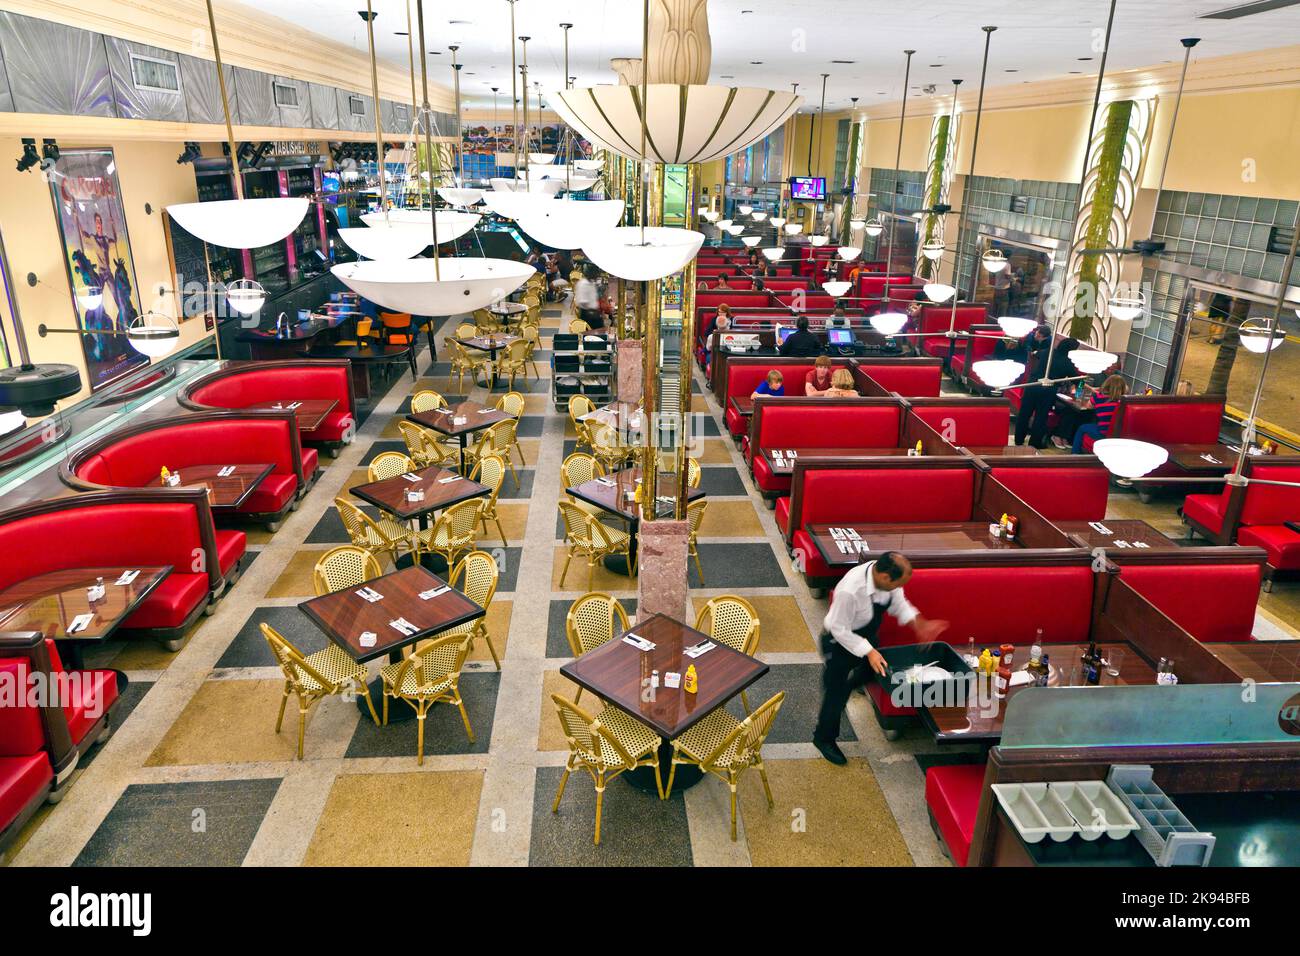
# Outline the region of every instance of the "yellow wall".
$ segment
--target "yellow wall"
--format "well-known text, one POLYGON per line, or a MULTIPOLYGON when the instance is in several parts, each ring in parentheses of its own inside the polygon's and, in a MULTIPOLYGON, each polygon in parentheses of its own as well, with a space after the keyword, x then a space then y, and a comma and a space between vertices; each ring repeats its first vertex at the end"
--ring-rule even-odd
MULTIPOLYGON (((1011 110, 985 110, 982 116, 975 170, 977 176, 1057 182, 1078 182, 1082 166, 1085 133, 1092 109, 1089 103, 1039 108, 1011 110)), ((955 171, 964 177, 968 173, 975 126, 975 111, 971 109, 961 114, 955 171)))
MULTIPOLYGON (((865 148, 863 154, 863 168, 894 169, 899 141, 899 124, 897 118, 871 121, 867 123, 865 148)), ((925 170, 928 166, 929 139, 933 122, 933 109, 925 114, 909 116, 904 122, 903 127, 901 160, 898 165, 902 170, 925 170)))

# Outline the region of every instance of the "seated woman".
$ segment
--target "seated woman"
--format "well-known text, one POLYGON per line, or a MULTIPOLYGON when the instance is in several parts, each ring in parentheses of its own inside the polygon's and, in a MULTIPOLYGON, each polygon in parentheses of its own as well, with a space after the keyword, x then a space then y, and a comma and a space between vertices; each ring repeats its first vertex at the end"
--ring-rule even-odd
POLYGON ((857 397, 859 392, 853 387, 854 381, 852 372, 846 368, 838 368, 833 373, 831 379, 831 387, 822 393, 825 397, 857 397))
POLYGON ((784 396, 783 375, 778 369, 771 369, 765 380, 759 384, 750 397, 755 398, 762 396, 784 396))
MULTIPOLYGON (((1084 438, 1090 436, 1094 441, 1108 436, 1121 398, 1127 391, 1127 384, 1123 377, 1117 374, 1111 374, 1103 383, 1100 389, 1094 389, 1089 386, 1085 386, 1092 395, 1092 409, 1095 417, 1093 421, 1079 425, 1074 434, 1071 450, 1073 454, 1084 454, 1084 438)), ((1066 448, 1065 441, 1054 437, 1053 442, 1057 447, 1066 448)))

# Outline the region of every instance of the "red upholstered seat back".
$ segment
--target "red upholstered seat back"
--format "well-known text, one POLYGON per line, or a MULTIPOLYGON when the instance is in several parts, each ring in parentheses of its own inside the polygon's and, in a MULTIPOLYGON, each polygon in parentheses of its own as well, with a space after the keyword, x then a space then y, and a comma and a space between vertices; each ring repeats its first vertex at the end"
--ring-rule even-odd
POLYGON ((1221 565, 1134 565, 1121 567, 1120 578, 1185 630, 1202 642, 1250 640, 1252 636, 1262 573, 1258 564, 1225 564, 1221 565))
POLYGON ((1103 519, 1106 514, 1109 489, 1109 473, 1102 467, 1074 467, 1065 466, 1044 468, 1032 467, 993 467, 991 475, 1049 520, 1074 521, 1090 521, 1103 519))
POLYGON ((733 312, 744 308, 755 307, 765 307, 770 303, 766 293, 757 293, 750 291, 708 291, 696 291, 695 302, 697 310, 708 308, 715 311, 720 304, 729 304, 732 308, 733 312))
POLYGON ((1009 434, 1009 408, 1005 405, 974 405, 959 403, 954 405, 913 407, 911 413, 929 425, 952 444, 968 446, 1002 445, 1007 442, 1009 434))
POLYGON ((204 558, 197 507, 188 502, 142 502, 76 507, 0 523, 0 589, 40 574, 63 569, 119 565, 123 566, 172 565, 179 572, 189 573, 204 558))
POLYGON ((783 385, 787 396, 804 396, 804 379, 814 366, 810 360, 802 363, 790 362, 775 362, 771 365, 762 363, 749 364, 732 361, 727 364, 727 396, 749 396, 766 377, 771 370, 780 370, 784 379, 783 385))
POLYGON ((195 403, 222 408, 242 408, 262 402, 310 399, 335 399, 339 404, 336 410, 349 411, 349 369, 343 366, 300 366, 292 365, 281 368, 261 367, 223 377, 199 386, 189 396, 195 403))
POLYGON ((778 292, 791 291, 797 289, 807 289, 809 279, 792 277, 784 278, 778 277, 776 278, 765 278, 764 283, 765 289, 772 292, 778 292))
POLYGON ((935 363, 923 364, 900 363, 896 364, 873 364, 869 362, 859 362, 858 367, 884 388, 905 397, 936 397, 940 394, 941 366, 935 363))
POLYGON ((780 292, 775 295, 776 300, 786 306, 802 312, 820 309, 829 310, 833 308, 836 300, 827 294, 819 292, 804 292, 800 290, 789 292, 780 292))
POLYGON ((83 469, 108 478, 111 485, 137 487, 157 484, 163 465, 174 472, 187 466, 250 463, 270 463, 275 474, 296 475, 292 450, 298 439, 297 430, 289 420, 263 419, 232 419, 193 422, 153 429, 128 436, 100 450, 98 463, 78 466, 77 476, 94 481, 83 469))
POLYGON ((859 289, 858 293, 859 297, 882 297, 886 284, 897 285, 908 283, 912 277, 905 275, 885 275, 872 273, 859 275, 858 285, 859 289))
POLYGON ((804 474, 800 499, 801 515, 792 517, 794 528, 801 528, 810 524, 843 522, 880 523, 967 521, 971 519, 974 488, 974 472, 971 468, 841 469, 809 468, 804 474))
MULTIPOLYGON (((1280 525, 1290 521, 1300 521, 1300 489, 1257 484, 1248 484, 1240 520, 1243 525, 1280 525)), ((1300 482, 1300 466, 1264 466, 1253 464, 1248 474, 1250 478, 1279 481, 1300 482)))
POLYGON ((1116 436, 1164 444, 1208 444, 1217 442, 1224 412, 1223 399, 1193 402, 1153 402, 1146 400, 1134 402, 1122 401, 1121 434, 1116 436))
MULTIPOLYGON (((998 566, 965 568, 917 568, 905 589, 906 596, 926 618, 949 621, 949 629, 939 639, 960 647, 973 635, 978 645, 996 645, 1004 642, 1031 644, 1038 628, 1043 628, 1045 641, 1053 643, 1084 643, 1089 636, 1094 577, 1089 566, 1069 567, 998 566)), ((911 628, 901 628, 890 615, 882 621, 879 643, 886 645, 915 642, 915 635, 911 628)))
POLYGON ((996 345, 1000 337, 992 333, 976 333, 970 341, 970 359, 972 363, 994 357, 996 345))
POLYGON ((772 406, 764 407, 758 419, 759 431, 756 444, 758 448, 840 447, 851 448, 898 448, 900 412, 897 406, 839 406, 834 399, 826 399, 824 405, 772 406))
POLYGON ((0 706, 0 757, 18 757, 32 755, 42 750, 46 744, 41 707, 26 706, 25 693, 29 685, 30 662, 26 657, 0 658, 0 685, 9 689, 9 693, 25 695, 15 702, 19 706, 0 706))
POLYGON ((982 305, 958 305, 955 310, 955 321, 953 321, 954 311, 951 302, 947 305, 938 304, 924 306, 921 310, 918 331, 929 333, 943 333, 948 331, 951 323, 955 331, 966 331, 971 325, 987 323, 988 318, 987 308, 982 305))

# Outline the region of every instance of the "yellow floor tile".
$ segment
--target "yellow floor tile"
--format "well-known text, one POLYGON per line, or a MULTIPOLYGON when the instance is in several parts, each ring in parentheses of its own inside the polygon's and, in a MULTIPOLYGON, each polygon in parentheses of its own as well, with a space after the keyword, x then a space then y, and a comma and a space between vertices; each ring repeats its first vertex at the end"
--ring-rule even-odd
POLYGON ((260 524, 247 524, 240 527, 245 532, 247 546, 252 547, 259 547, 269 544, 274 537, 274 533, 267 530, 260 524))
MULTIPOLYGON (((548 414, 551 410, 551 403, 550 396, 545 394, 529 394, 525 396, 525 414, 548 414)), ((539 360, 538 365, 539 369, 543 366, 539 360)))
POLYGON ((297 597, 307 598, 315 596, 313 580, 313 572, 316 562, 327 549, 300 551, 293 556, 267 592, 266 596, 270 598, 297 597))
POLYGON ((336 778, 304 860, 307 866, 406 866, 437 867, 466 866, 469 862, 483 779, 483 770, 369 774, 345 774, 336 778))
MULTIPOLYGON (((794 598, 789 596, 754 596, 741 594, 754 608, 760 620, 760 631, 759 654, 770 653, 807 653, 816 651, 816 642, 801 614, 794 598)), ((691 598, 691 622, 707 602, 707 598, 696 596, 691 598)))
MULTIPOLYGON (((574 701, 579 689, 577 685, 562 676, 558 670, 548 670, 543 673, 537 751, 568 751, 568 745, 559 721, 555 705, 551 699, 551 694, 557 694, 570 701, 574 701)), ((577 705, 591 714, 598 713, 604 706, 593 694, 584 690, 577 705)))
POLYGON ((593 579, 589 588, 586 558, 575 557, 571 563, 563 587, 561 587, 560 578, 567 552, 564 547, 555 547, 554 552, 552 584, 554 590, 584 592, 591 590, 610 592, 636 591, 636 578, 614 573, 604 566, 603 562, 597 561, 594 570, 593 579))
MULTIPOLYGON (((524 536, 528 513, 528 503, 510 503, 498 501, 497 511, 501 524, 510 545, 521 546, 524 536)), ((500 543, 499 533, 495 523, 489 521, 486 534, 480 534, 479 539, 480 546, 492 546, 500 543)))
MULTIPOLYGON (((739 805, 753 866, 911 866, 912 860, 879 785, 866 761, 852 758, 847 766, 837 767, 821 759, 769 760, 765 763, 776 807, 769 811, 757 770, 747 771, 739 786, 739 805)), ((717 825, 727 827, 730 819, 723 815, 717 825)))
POLYGON ((720 440, 703 440, 702 449, 696 457, 703 464, 710 465, 723 464, 732 465, 731 450, 728 442, 720 440))
MULTIPOLYGON (((296 698, 290 696, 281 733, 275 734, 275 722, 284 684, 281 680, 209 680, 201 685, 146 762, 150 766, 217 764, 293 760, 296 753, 298 715, 296 698)), ((309 710, 303 755, 309 758, 312 753, 312 724, 313 711, 309 710)))
MULTIPOLYGON (((177 652, 168 651, 157 641, 146 639, 123 640, 120 652, 113 656, 111 666, 116 669, 127 671, 166 670, 177 657, 177 652)), ((191 638, 197 631, 198 626, 189 632, 191 638)), ((200 618, 200 625, 206 619, 200 618)))
POLYGON ((764 533, 753 505, 750 500, 736 500, 728 501, 713 499, 704 499, 708 501, 698 534, 702 537, 746 538, 764 538, 764 533))
POLYGON ((512 456, 517 468, 522 467, 536 467, 541 446, 541 439, 518 439, 519 450, 512 450, 512 456), (520 449, 524 457, 524 464, 519 464, 519 453, 520 449))
MULTIPOLYGON (((486 624, 498 657, 503 660, 505 658, 513 604, 511 600, 494 599, 489 606, 486 618, 486 624)), ((476 640, 468 659, 472 661, 492 661, 491 652, 486 641, 476 640)))

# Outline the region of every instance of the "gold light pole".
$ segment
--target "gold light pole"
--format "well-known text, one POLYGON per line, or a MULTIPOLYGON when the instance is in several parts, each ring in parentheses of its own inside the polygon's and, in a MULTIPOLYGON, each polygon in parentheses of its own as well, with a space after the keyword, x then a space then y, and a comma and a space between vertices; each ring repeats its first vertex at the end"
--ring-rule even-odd
POLYGON ((884 290, 883 311, 887 311, 890 300, 890 283, 888 278, 892 271, 892 258, 897 216, 898 179, 901 166, 901 153, 906 113, 906 108, 910 77, 910 61, 916 50, 905 50, 906 63, 895 166, 891 192, 891 215, 887 248, 884 290))
MULTIPOLYGON (((522 119, 524 139, 522 158, 524 165, 526 191, 531 192, 531 162, 529 154, 531 147, 531 133, 529 121, 527 42, 530 36, 520 36, 521 51, 520 81, 522 89, 522 119)), ((516 178, 518 172, 516 166, 516 178)))
POLYGON ((379 203, 386 225, 388 221, 388 201, 384 149, 380 111, 380 99, 377 75, 377 64, 374 37, 373 22, 377 15, 373 11, 371 0, 367 0, 367 9, 362 15, 367 27, 369 51, 376 150, 376 162, 379 186, 379 203))
POLYGON ((459 77, 462 65, 457 63, 456 56, 459 46, 451 45, 447 48, 451 51, 452 57, 451 65, 453 73, 455 109, 457 120, 457 130, 458 134, 453 157, 455 172, 455 186, 463 186, 463 130, 461 129, 462 115, 459 77))
POLYGON ((414 38, 412 26, 410 0, 406 1, 406 11, 408 46, 408 54, 411 89, 411 104, 412 114, 416 116, 419 107, 416 88, 414 61, 414 38))
MULTIPOLYGON (((417 16, 418 20, 422 94, 421 120, 423 125, 426 156, 429 168, 430 206, 432 229, 433 258, 435 265, 435 281, 441 281, 437 231, 436 208, 436 193, 433 170, 432 113, 429 101, 427 73, 423 0, 417 0, 417 16)), ((455 119, 459 130, 460 116, 455 119)))
POLYGON ((237 149, 235 141, 223 66, 216 29, 212 0, 206 0, 206 4, 217 75, 230 154, 236 199, 244 200, 244 193, 237 149))

